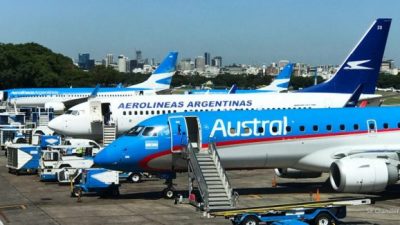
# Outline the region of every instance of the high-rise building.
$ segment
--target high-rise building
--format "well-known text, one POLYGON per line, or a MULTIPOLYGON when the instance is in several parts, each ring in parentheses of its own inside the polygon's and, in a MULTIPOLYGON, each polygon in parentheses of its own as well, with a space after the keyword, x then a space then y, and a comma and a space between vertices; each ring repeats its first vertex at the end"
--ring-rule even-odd
POLYGON ((192 66, 192 62, 190 58, 184 58, 179 62, 178 67, 178 69, 182 71, 188 71, 193 69, 192 66))
POLYGON ((213 58, 211 62, 211 65, 216 67, 221 68, 222 66, 222 58, 221 56, 217 56, 213 58))
POLYGON ((138 63, 141 63, 142 61, 142 54, 141 50, 137 50, 136 53, 136 59, 138 63))
POLYGON ((84 70, 89 70, 93 68, 95 63, 94 60, 90 60, 90 55, 89 53, 85 53, 83 54, 79 54, 78 57, 78 64, 79 68, 83 69, 84 70))
POLYGON ((110 54, 110 53, 106 55, 106 66, 109 66, 110 64, 114 64, 114 59, 113 54, 110 54))
POLYGON ((204 71, 205 69, 205 58, 203 56, 199 56, 195 58, 195 67, 197 71, 204 71))
POLYGON ((118 58, 118 71, 124 73, 128 72, 127 71, 127 62, 128 58, 123 55, 119 55, 118 58))
POLYGON ((205 65, 211 65, 211 56, 209 52, 205 52, 204 55, 205 61, 205 65))

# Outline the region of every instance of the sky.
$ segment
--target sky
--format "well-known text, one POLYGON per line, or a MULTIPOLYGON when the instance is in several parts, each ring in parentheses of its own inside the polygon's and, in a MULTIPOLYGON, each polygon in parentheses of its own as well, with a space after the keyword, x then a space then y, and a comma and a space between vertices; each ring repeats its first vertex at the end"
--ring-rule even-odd
POLYGON ((400 1, 396 0, 226 0, 74 0, 55 1, 51 0, 0 0, 0 43, 17 43, 36 42, 49 48, 55 52, 77 59, 79 53, 90 53, 92 59, 101 60, 108 53, 113 53, 115 57, 121 54, 134 59, 135 50, 141 50, 143 58, 155 58, 158 62, 170 51, 177 50, 180 54, 180 58, 193 58, 210 51, 211 57, 222 56, 224 65, 238 63, 263 65, 283 59, 315 65, 330 64, 336 65, 341 63, 376 18, 393 18, 385 53, 385 58, 394 59, 396 65, 400 67, 400 1))

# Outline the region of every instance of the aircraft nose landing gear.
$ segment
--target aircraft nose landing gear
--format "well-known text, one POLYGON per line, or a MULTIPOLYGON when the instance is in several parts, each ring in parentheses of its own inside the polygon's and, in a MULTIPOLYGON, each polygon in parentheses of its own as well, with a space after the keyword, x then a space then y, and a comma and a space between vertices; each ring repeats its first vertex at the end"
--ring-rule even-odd
POLYGON ((174 187, 173 180, 174 179, 166 179, 165 185, 166 183, 167 187, 163 190, 163 194, 165 198, 170 199, 174 198, 176 195, 176 191, 174 187))

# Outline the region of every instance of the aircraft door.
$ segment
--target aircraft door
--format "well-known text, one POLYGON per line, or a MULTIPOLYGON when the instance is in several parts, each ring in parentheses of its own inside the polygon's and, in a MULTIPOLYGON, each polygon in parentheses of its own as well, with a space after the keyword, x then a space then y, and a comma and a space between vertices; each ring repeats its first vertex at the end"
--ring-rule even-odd
POLYGON ((101 122, 103 121, 102 114, 102 105, 100 101, 89 101, 89 105, 90 109, 89 113, 91 121, 92 122, 101 122))
POLYGON ((101 106, 101 112, 103 116, 104 120, 105 125, 106 124, 109 124, 111 120, 111 116, 110 103, 102 103, 101 106))
POLYGON ((177 117, 168 117, 171 136, 171 152, 176 153, 178 153, 182 151, 182 147, 187 145, 188 143, 188 135, 186 122, 185 117, 181 116, 177 116, 177 117))

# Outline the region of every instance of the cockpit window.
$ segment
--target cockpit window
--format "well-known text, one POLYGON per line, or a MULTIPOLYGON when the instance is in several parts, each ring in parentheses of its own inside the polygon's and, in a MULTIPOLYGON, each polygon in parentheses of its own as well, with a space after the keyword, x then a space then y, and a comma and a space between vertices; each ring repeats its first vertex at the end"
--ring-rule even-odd
POLYGON ((157 136, 159 131, 163 128, 159 127, 146 127, 143 132, 142 135, 145 136, 157 136))
POLYGON ((79 111, 77 110, 67 110, 65 114, 75 115, 79 115, 79 111))
POLYGON ((135 136, 139 135, 141 131, 142 131, 144 127, 142 126, 136 126, 132 128, 131 128, 126 134, 130 136, 135 136))

